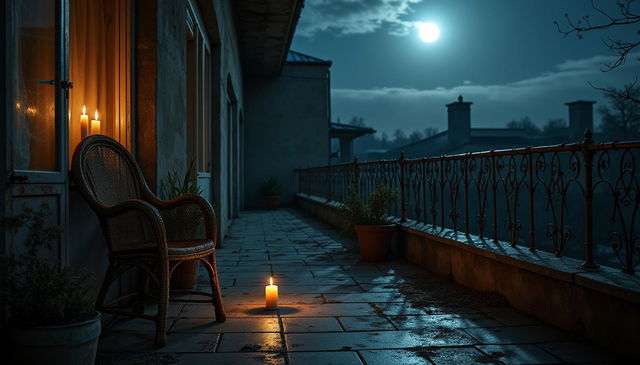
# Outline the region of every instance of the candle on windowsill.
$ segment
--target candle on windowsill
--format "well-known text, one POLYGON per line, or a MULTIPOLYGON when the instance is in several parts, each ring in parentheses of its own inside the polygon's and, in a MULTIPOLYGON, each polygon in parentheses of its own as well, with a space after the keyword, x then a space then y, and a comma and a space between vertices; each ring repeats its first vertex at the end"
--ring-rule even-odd
POLYGON ((89 119, 87 114, 86 113, 86 104, 83 108, 82 114, 80 118, 81 138, 81 140, 85 138, 89 135, 89 119))
POLYGON ((95 119, 91 121, 91 126, 90 133, 91 135, 100 134, 101 129, 100 128, 100 121, 98 118, 98 112, 96 109, 95 114, 95 119))
POLYGON ((265 287, 266 305, 266 309, 269 310, 274 310, 278 308, 278 286, 273 284, 273 279, 274 278, 270 277, 270 285, 269 285, 265 287))

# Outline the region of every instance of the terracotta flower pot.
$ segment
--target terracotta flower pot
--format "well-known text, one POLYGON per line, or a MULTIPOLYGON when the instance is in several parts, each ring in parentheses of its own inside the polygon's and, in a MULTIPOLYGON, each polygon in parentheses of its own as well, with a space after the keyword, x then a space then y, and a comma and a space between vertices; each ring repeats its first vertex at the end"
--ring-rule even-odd
POLYGON ((181 263, 175 270, 171 276, 171 289, 186 290, 192 290, 196 284, 199 271, 200 260, 192 260, 181 263))
POLYGON ((267 210, 277 210, 278 208, 280 198, 279 194, 278 196, 266 196, 264 197, 267 210))
POLYGON ((16 363, 25 364, 41 364, 64 365, 68 364, 93 365, 95 361, 98 344, 98 339, 101 331, 100 314, 96 312, 93 316, 81 322, 57 325, 21 327, 15 324, 11 326, 11 349, 16 363))
POLYGON ((386 260, 389 253, 394 232, 396 231, 396 227, 393 223, 389 225, 356 225, 355 228, 357 232, 358 239, 361 257, 364 262, 380 262, 386 260))

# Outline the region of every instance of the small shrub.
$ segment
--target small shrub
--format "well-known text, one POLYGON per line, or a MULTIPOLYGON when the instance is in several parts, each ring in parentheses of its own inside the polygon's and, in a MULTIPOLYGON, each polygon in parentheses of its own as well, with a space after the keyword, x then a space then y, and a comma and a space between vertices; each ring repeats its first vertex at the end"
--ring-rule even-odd
POLYGON ((280 182, 277 178, 272 176, 265 180, 266 181, 262 184, 261 191, 263 196, 278 196, 282 194, 282 186, 280 182))
POLYGON ((87 282, 93 277, 89 274, 75 275, 70 267, 62 267, 56 262, 44 259, 41 255, 43 250, 52 250, 59 238, 62 231, 61 227, 48 227, 46 223, 46 217, 50 215, 49 207, 45 203, 37 210, 25 208, 21 214, 10 217, 0 217, 0 226, 15 233, 19 228, 27 228, 27 234, 24 244, 26 252, 15 257, 4 258, 2 278, 4 288, 13 320, 22 325, 46 325, 75 322, 87 317, 94 311, 94 301, 88 294, 86 287, 87 282))
POLYGON ((345 229, 349 231, 353 232, 356 225, 385 225, 391 223, 386 217, 386 212, 397 199, 397 192, 383 184, 379 184, 373 192, 369 196, 366 203, 359 198, 356 185, 352 185, 348 196, 340 210, 345 220, 345 229))
POLYGON ((167 174, 166 178, 161 183, 161 188, 162 194, 165 199, 173 199, 184 194, 202 195, 202 190, 197 183, 197 179, 194 175, 194 167, 195 161, 191 160, 189 167, 182 178, 181 178, 176 170, 173 170, 167 174))

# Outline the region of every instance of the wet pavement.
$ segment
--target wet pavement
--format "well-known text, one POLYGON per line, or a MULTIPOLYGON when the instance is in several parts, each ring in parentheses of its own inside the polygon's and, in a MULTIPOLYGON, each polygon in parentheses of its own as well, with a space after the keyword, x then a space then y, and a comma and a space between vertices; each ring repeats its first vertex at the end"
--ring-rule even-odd
MULTIPOLYGON (((604 350, 508 307, 500 298, 478 294, 428 273, 421 268, 399 259, 379 264, 360 263, 354 242, 336 230, 296 210, 246 211, 231 226, 223 248, 218 251, 218 268, 228 320, 224 323, 215 323, 213 307, 207 304, 171 304, 168 343, 163 349, 154 347, 154 324, 147 320, 118 318, 104 329, 99 348, 98 364, 365 364, 369 365, 410 364, 616 364, 616 357, 604 350), (280 305, 278 311, 265 311, 264 306, 264 288, 271 275, 279 287, 280 305)), ((198 286, 207 288, 206 272, 201 268, 198 286)))

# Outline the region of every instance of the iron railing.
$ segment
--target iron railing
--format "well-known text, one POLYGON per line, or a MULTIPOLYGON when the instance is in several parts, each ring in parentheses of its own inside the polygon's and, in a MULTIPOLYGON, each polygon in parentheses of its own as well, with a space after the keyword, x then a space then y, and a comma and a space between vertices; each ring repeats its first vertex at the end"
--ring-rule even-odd
POLYGON ((640 211, 640 184, 636 162, 640 160, 640 142, 622 142, 593 144, 591 132, 587 130, 581 143, 479 152, 414 159, 406 159, 402 153, 399 159, 349 163, 299 169, 299 192, 339 202, 344 201, 351 188, 363 199, 379 184, 384 184, 398 191, 398 199, 388 212, 404 222, 408 219, 422 223, 434 230, 451 230, 456 234, 473 234, 485 239, 509 242, 512 246, 525 245, 532 251, 539 249, 582 260, 582 268, 590 270, 598 269, 600 263, 612 266, 620 265, 623 272, 633 274, 640 261, 640 211))

